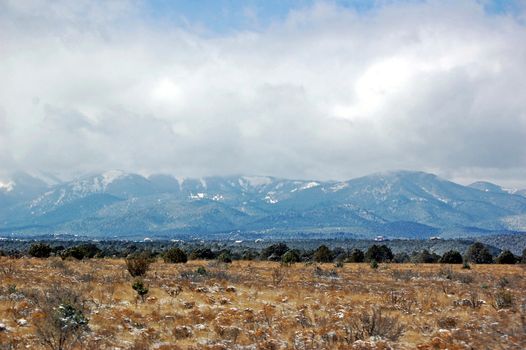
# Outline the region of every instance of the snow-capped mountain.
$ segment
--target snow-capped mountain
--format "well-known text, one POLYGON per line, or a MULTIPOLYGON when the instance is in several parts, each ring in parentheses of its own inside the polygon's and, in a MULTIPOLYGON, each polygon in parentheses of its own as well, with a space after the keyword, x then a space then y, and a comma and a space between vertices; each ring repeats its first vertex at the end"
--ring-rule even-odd
POLYGON ((0 183, 0 231, 15 234, 45 234, 62 233, 101 237, 123 237, 193 235, 203 236, 234 232, 238 234, 306 234, 312 236, 331 234, 365 237, 380 235, 395 237, 463 236, 512 231, 526 231, 526 197, 509 192, 494 184, 483 182, 463 186, 427 173, 403 171, 375 174, 346 181, 292 180, 261 176, 240 176, 193 178, 183 178, 158 174, 144 176, 116 170, 85 176, 69 181, 50 184, 25 174, 0 183))
POLYGON ((478 181, 469 185, 469 187, 477 189, 485 192, 504 193, 504 192, 513 193, 513 191, 508 191, 504 190, 501 186, 485 181, 478 181))
POLYGON ((482 191, 488 192, 501 193, 506 193, 520 195, 526 197, 526 190, 524 190, 513 188, 505 188, 495 184, 488 182, 484 181, 481 181, 470 184, 469 187, 478 189, 482 191))
POLYGON ((0 210, 4 210, 8 207, 31 199, 40 194, 51 187, 49 184, 40 178, 26 173, 19 172, 14 174, 8 178, 4 179, 0 179, 0 210))

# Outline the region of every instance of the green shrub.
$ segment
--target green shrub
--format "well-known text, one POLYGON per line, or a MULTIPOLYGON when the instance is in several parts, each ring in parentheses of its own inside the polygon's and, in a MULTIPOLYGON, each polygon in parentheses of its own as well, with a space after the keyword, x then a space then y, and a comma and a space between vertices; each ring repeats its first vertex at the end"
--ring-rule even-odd
POLYGON ((466 260, 474 263, 481 264, 489 264, 493 263, 493 258, 491 254, 487 248, 481 242, 476 242, 469 247, 466 256, 466 260))
POLYGON ((378 262, 375 260, 371 260, 370 265, 371 268, 373 269, 377 269, 379 266, 378 262))
POLYGON ((282 255, 286 253, 286 252, 290 250, 288 246, 284 243, 278 243, 270 246, 262 250, 261 254, 260 255, 262 260, 267 260, 272 256, 276 259, 281 260, 282 255))
POLYGON ((453 250, 449 250, 442 256, 439 262, 441 263, 448 264, 461 264, 463 263, 463 259, 461 255, 458 251, 453 250))
POLYGON ((163 254, 163 256, 164 262, 169 263, 186 263, 188 259, 187 255, 184 251, 179 248, 172 248, 168 250, 163 254))
POLYGON ((70 257, 78 260, 82 260, 84 257, 84 253, 80 248, 76 247, 72 247, 63 251, 62 250, 61 257, 63 259, 70 258, 70 257))
POLYGON ((219 262, 226 263, 232 263, 232 259, 230 253, 225 251, 220 254, 217 259, 219 262))
POLYGON ((512 252, 508 250, 505 250, 499 254, 496 259, 496 263, 501 264, 516 264, 518 260, 512 252))
POLYGON ((47 244, 43 243, 38 243, 31 245, 30 250, 29 248, 28 254, 33 257, 40 258, 48 258, 52 252, 52 248, 47 244))
POLYGON ((70 349, 77 348, 76 345, 82 344, 84 336, 89 332, 88 319, 84 314, 83 309, 84 302, 76 292, 64 286, 55 285, 49 289, 44 291, 35 291, 28 296, 33 302, 42 312, 42 317, 33 318, 34 333, 37 339, 45 348, 58 349, 70 349))
POLYGON ((393 262, 398 263, 409 263, 411 260, 410 256, 406 253, 404 252, 400 252, 393 255, 393 262))
POLYGON ((350 254, 347 260, 348 262, 353 263, 360 263, 364 262, 365 256, 363 251, 359 249, 353 249, 350 254))
POLYGON ((58 317, 63 328, 84 328, 88 323, 88 319, 84 315, 82 311, 74 306, 67 303, 63 304, 60 304, 57 309, 58 317))
POLYGON ((500 290, 495 293, 493 302, 492 306, 498 310, 503 309, 507 309, 512 307, 514 303, 513 296, 509 291, 505 290, 500 290))
POLYGON ((332 252, 327 246, 323 245, 319 246, 314 253, 314 259, 316 262, 323 263, 332 262, 334 258, 334 256, 332 252))
POLYGON ((497 285, 498 287, 503 289, 504 288, 510 284, 510 281, 504 276, 502 277, 501 277, 497 283, 497 285))
POLYGON ((138 279, 139 280, 136 280, 132 286, 132 287, 136 292, 143 302, 149 290, 144 284, 142 280, 138 279))
POLYGON ((243 260, 247 260, 251 261, 257 258, 260 255, 254 250, 245 250, 241 255, 241 259, 243 260))
POLYGON ((62 251, 61 256, 64 259, 70 257, 80 260, 85 259, 83 258, 89 259, 94 257, 100 253, 100 249, 94 244, 90 243, 84 243, 86 244, 81 244, 62 251))
POLYGON ((370 312, 364 311, 360 314, 353 314, 344 327, 345 335, 345 339, 349 342, 353 342, 357 340, 367 340, 372 337, 376 337, 388 339, 395 342, 405 331, 405 326, 401 324, 398 318, 389 316, 383 314, 381 309, 375 308, 370 312))
POLYGON ((370 261, 374 260, 378 262, 387 262, 392 260, 394 256, 391 250, 388 246, 384 245, 379 246, 377 245, 372 245, 367 251, 365 254, 365 260, 370 262, 370 261))
POLYGON ((332 250, 333 261, 340 262, 344 263, 343 262, 349 257, 348 251, 340 247, 337 247, 333 249, 332 250))
POLYGON ((150 265, 152 261, 150 257, 143 253, 144 254, 136 254, 129 256, 126 260, 126 265, 128 271, 132 277, 137 277, 145 275, 148 270, 150 265))
POLYGON ((290 265, 294 263, 296 263, 300 261, 300 257, 297 251, 295 250, 289 250, 282 256, 282 260, 281 260, 283 264, 290 265))
POLYGON ((414 263, 436 263, 440 260, 440 256, 434 253, 429 252, 429 251, 425 249, 420 252, 416 253, 413 253, 411 260, 414 263))
POLYGON ((192 260, 211 260, 215 258, 215 255, 210 248, 197 248, 190 253, 189 259, 192 260))

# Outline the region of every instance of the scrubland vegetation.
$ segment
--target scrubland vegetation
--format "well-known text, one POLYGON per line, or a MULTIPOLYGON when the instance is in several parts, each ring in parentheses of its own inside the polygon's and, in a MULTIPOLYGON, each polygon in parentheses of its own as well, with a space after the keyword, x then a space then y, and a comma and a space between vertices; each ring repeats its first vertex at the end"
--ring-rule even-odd
POLYGON ((526 265, 516 263, 521 257, 502 255, 500 260, 516 264, 478 264, 472 260, 487 258, 485 250, 473 247, 471 263, 459 264, 459 254, 453 252, 436 257, 429 252, 411 256, 413 262, 403 264, 390 262, 397 257, 380 245, 365 252, 353 250, 338 260, 339 252, 323 246, 310 253, 288 249, 285 245, 275 245, 259 253, 258 260, 233 260, 229 251, 216 252, 206 249, 190 252, 172 248, 159 257, 146 252, 132 254, 126 258, 90 258, 93 251, 85 249, 86 256, 81 261, 75 257, 79 249, 70 249, 66 255, 44 258, 52 252, 43 246, 33 247, 32 254, 39 257, 0 257, 0 349, 324 349, 526 349, 526 265), (443 260, 452 263, 419 263, 421 259, 443 260))

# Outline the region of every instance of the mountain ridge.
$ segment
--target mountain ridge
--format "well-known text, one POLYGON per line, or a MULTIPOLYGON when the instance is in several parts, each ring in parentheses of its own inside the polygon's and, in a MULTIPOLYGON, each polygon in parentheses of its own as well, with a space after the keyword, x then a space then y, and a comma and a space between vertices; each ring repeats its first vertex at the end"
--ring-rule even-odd
POLYGON ((65 234, 98 237, 124 237, 161 236, 166 238, 187 235, 205 238, 210 235, 277 234, 281 232, 310 234, 316 239, 319 235, 340 233, 350 237, 370 238, 379 235, 397 238, 428 238, 432 236, 457 237, 526 231, 526 195, 519 191, 511 193, 492 183, 480 182, 464 186, 421 171, 392 171, 373 174, 343 181, 293 180, 267 176, 215 176, 199 178, 179 178, 171 175, 153 174, 147 176, 115 170, 87 175, 72 180, 49 184, 27 174, 10 180, 11 185, 0 188, 0 230, 14 235, 65 234))

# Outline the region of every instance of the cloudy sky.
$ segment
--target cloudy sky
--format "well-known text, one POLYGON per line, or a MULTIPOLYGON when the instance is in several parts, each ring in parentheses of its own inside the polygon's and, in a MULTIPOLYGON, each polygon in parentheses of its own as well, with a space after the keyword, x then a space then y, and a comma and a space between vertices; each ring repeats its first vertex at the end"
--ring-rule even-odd
POLYGON ((0 173, 20 171, 55 173, 65 177, 111 169, 149 173, 171 173, 181 176, 256 174, 296 178, 345 179, 385 170, 408 169, 428 171, 463 183, 482 178, 508 186, 526 187, 526 2, 521 0, 363 1, 254 1, 108 1, 78 0, 72 1, 0 0, 0 173))

